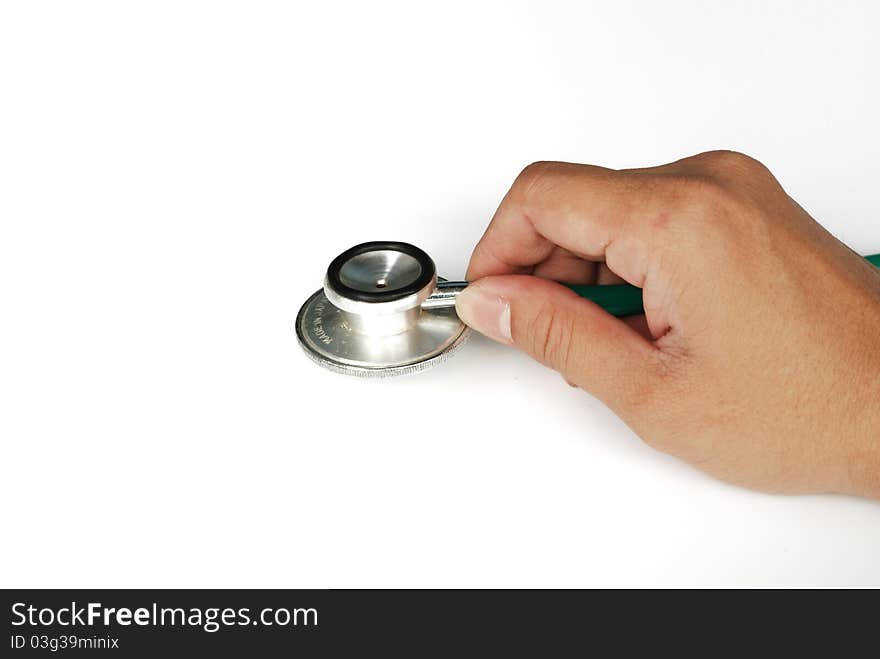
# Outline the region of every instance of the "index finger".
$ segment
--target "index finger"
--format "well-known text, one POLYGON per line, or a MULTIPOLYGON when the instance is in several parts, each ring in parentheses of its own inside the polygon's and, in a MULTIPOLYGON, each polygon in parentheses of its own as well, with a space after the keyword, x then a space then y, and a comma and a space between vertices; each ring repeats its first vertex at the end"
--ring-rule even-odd
POLYGON ((596 166, 556 162, 538 162, 524 169, 502 201, 489 226, 473 252, 467 274, 469 280, 494 275, 531 272, 532 267, 546 259, 557 245, 585 259, 606 262, 610 269, 632 285, 643 286, 652 244, 649 220, 665 213, 664 200, 651 180, 635 171, 617 171, 596 166))

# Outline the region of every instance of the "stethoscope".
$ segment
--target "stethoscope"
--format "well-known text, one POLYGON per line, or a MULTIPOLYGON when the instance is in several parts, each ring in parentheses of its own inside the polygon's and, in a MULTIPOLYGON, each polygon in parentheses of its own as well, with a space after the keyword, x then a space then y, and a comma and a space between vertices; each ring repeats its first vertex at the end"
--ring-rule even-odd
MULTIPOLYGON (((296 334, 307 355, 321 366, 340 373, 369 377, 397 375, 423 370, 448 358, 466 341, 470 330, 458 317, 455 310, 455 298, 469 283, 465 281, 448 281, 438 277, 435 264, 425 251, 405 242, 375 241, 356 245, 336 257, 328 267, 323 288, 314 293, 302 306, 296 320, 296 334)), ((627 285, 592 286, 570 285, 578 294, 593 300, 615 315, 628 315, 642 312, 641 289, 627 285)))
MULTIPOLYGON (((364 377, 382 377, 422 371, 446 359, 457 351, 467 339, 470 329, 457 317, 454 298, 469 284, 465 281, 448 281, 438 278, 435 263, 422 249, 404 242, 375 241, 356 245, 336 257, 329 265, 323 287, 308 298, 299 311, 295 326, 299 343, 311 359, 322 366, 336 372, 364 377)), ((628 285, 566 285, 580 296, 591 300, 617 317, 643 313, 641 289, 628 285)), ((866 257, 871 262, 880 268, 880 255, 866 257)))

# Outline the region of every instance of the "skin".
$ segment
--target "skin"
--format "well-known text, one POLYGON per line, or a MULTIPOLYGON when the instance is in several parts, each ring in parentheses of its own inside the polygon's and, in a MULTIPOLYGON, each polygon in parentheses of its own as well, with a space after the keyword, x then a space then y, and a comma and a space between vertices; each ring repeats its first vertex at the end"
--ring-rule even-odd
POLYGON ((529 165, 514 182, 472 255, 467 275, 472 284, 457 298, 457 311, 468 325, 494 339, 518 347, 608 405, 650 446, 675 456, 720 479, 754 489, 783 493, 836 492, 880 499, 880 272, 828 233, 793 200, 760 162, 736 152, 709 152, 658 167, 618 171, 589 165, 543 162, 529 165), (629 283, 643 288, 646 315, 619 319, 556 283, 629 283))

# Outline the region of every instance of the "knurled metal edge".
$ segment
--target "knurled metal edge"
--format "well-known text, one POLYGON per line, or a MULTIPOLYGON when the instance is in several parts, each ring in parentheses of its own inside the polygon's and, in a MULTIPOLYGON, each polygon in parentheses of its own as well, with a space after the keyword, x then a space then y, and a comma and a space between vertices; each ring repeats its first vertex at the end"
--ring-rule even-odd
POLYGON ((302 335, 301 324, 302 317, 309 303, 315 295, 321 293, 320 289, 307 299, 298 312, 295 322, 295 333, 299 344, 303 351, 310 360, 331 372, 363 378, 385 378, 411 374, 427 370, 451 357, 466 343, 471 333, 471 329, 466 326, 451 345, 438 354, 424 360, 409 364, 386 367, 367 367, 345 364, 331 360, 324 356, 314 351, 302 335))
POLYGON ((343 364, 329 359, 314 352, 310 346, 303 340, 298 323, 296 333, 298 342, 306 355, 309 359, 323 368, 335 373, 363 378, 386 378, 407 375, 427 370, 453 356, 467 341, 471 333, 470 328, 465 327, 460 335, 450 346, 440 353, 427 359, 410 364, 387 367, 366 367, 343 364))

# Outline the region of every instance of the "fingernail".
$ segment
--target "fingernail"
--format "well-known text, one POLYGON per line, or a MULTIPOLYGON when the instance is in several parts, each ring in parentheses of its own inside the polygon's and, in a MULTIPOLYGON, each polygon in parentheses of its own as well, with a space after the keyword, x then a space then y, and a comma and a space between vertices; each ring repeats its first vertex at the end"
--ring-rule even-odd
POLYGON ((510 305, 504 298, 482 287, 478 284, 471 284, 458 295, 456 301, 456 309, 459 316, 467 325, 492 339, 504 343, 512 343, 510 305))

